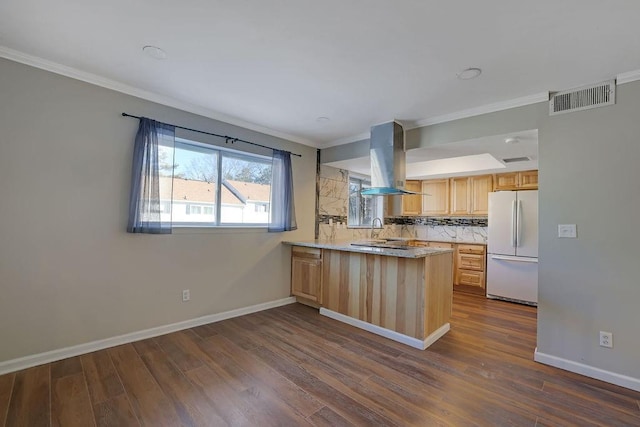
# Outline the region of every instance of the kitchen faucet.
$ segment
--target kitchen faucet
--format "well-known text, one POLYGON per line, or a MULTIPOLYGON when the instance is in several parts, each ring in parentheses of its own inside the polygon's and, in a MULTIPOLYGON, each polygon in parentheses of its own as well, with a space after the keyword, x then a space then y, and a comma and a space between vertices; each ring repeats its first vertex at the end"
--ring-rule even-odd
POLYGON ((374 232, 374 228, 377 219, 380 224, 380 229, 384 228, 383 227, 383 223, 381 218, 377 217, 373 219, 371 227, 371 239, 378 238, 379 231, 378 233, 374 232))

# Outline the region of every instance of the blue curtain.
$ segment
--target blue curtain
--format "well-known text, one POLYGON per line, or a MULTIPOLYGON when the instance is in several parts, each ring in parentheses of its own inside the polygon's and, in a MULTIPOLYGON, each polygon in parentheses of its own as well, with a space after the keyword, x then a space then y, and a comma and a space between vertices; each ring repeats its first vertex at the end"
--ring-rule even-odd
POLYGON ((291 164, 291 156, 289 152, 273 149, 271 196, 271 220, 268 229, 269 232, 278 232, 296 230, 297 226, 295 214, 293 183, 291 164))
POLYGON ((159 142, 168 146, 173 150, 175 143, 175 130, 173 126, 161 123, 142 117, 139 123, 139 128, 135 139, 133 156, 132 173, 127 233, 171 234, 171 219, 163 221, 161 217, 159 164, 159 152, 158 148, 159 142))

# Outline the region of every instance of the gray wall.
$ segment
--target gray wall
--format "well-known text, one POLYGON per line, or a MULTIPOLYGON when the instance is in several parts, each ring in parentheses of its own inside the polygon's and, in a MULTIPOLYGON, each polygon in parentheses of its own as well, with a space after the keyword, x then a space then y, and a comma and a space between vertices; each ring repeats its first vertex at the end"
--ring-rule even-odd
MULTIPOLYGON (((638 279, 638 246, 640 242, 640 233, 634 222, 640 207, 640 81, 619 86, 617 92, 617 105, 549 117, 547 102, 411 130, 407 132, 407 149, 539 128, 539 226, 539 281, 538 348, 539 352, 620 374, 640 379, 640 336, 637 331, 640 320, 640 283, 638 279), (557 239, 557 224, 576 223, 578 228, 578 239, 557 239), (614 349, 599 348, 598 336, 600 329, 614 333, 614 349)), ((343 147, 335 147, 322 151, 322 161, 333 161, 359 157, 367 141, 359 141, 343 147)))
POLYGON ((0 362, 6 360, 287 297, 289 293, 290 258, 288 248, 280 243, 285 239, 312 239, 314 235, 315 179, 315 149, 208 119, 9 61, 0 58, 0 253, 0 362), (302 154, 302 158, 293 157, 298 232, 267 233, 265 229, 194 231, 166 236, 134 235, 125 233, 133 142, 138 120, 119 117, 123 111, 200 129, 229 134, 302 154), (181 289, 191 289, 191 302, 181 302, 181 289))
MULTIPOLYGON (((444 123, 412 129, 406 131, 406 150, 472 139, 484 136, 498 135, 526 130, 537 129, 541 120, 547 113, 548 107, 546 103, 535 104, 444 123)), ((364 157, 369 155, 369 139, 365 139, 346 144, 331 147, 321 150, 321 162, 325 163, 356 158, 364 157)))
POLYGON ((539 131, 540 205, 539 251, 540 255, 538 333, 538 350, 544 353, 640 379, 640 308, 640 284, 638 272, 640 233, 635 223, 640 205, 640 81, 617 87, 617 105, 546 118, 539 131), (578 228, 578 239, 557 239, 557 224, 576 223, 578 228), (614 333, 614 349, 598 347, 600 329, 614 333))

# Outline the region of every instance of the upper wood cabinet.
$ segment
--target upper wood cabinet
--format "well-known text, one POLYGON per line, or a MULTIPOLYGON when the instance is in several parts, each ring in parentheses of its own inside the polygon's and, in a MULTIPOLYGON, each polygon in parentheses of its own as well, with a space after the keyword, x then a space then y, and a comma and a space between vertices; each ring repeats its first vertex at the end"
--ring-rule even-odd
MULTIPOLYGON (((406 195, 402 196, 402 215, 420 215, 422 208, 422 194, 417 194, 415 195, 406 195)), ((405 190, 420 193, 422 192, 422 186, 421 181, 411 181, 407 180, 405 184, 405 190)))
POLYGON ((470 192, 469 177, 450 178, 450 211, 451 215, 468 215, 470 208, 470 192))
MULTIPOLYGON (((386 216, 395 216, 399 215, 408 216, 417 216, 421 214, 422 204, 422 194, 416 194, 414 195, 396 195, 385 197, 385 201, 384 205, 385 209, 384 214, 386 216)), ((405 190, 417 193, 422 193, 422 182, 418 180, 407 180, 405 183, 405 190)))
POLYGON ((488 194, 492 191, 493 185, 493 180, 491 175, 478 176, 454 178, 450 178, 450 215, 488 215, 488 194))
POLYGON ((538 173, 537 169, 532 171, 527 171, 519 172, 519 182, 518 187, 524 189, 538 189, 538 173))
POLYGON ((437 179, 435 180, 430 180, 422 181, 422 215, 426 216, 441 215, 449 215, 449 179, 437 179))
POLYGON ((531 170, 531 171, 509 172, 511 173, 496 174, 494 190, 507 190, 530 189, 538 189, 538 170, 531 170))
POLYGON ((495 179, 495 183, 494 190, 502 190, 513 189, 517 188, 518 182, 518 172, 513 172, 511 173, 496 174, 495 179))
POLYGON ((471 204, 469 212, 472 215, 488 215, 488 197, 493 188, 493 177, 490 175, 485 175, 483 176, 474 176, 469 178, 471 187, 470 196, 471 204))

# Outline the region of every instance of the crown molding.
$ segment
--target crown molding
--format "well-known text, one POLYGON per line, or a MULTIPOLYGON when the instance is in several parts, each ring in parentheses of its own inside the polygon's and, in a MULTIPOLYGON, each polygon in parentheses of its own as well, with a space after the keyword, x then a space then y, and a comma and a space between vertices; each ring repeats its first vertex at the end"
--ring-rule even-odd
POLYGON ((74 79, 156 103, 244 128, 316 148, 320 148, 318 143, 307 139, 281 132, 219 113, 213 110, 153 92, 144 90, 94 74, 28 54, 0 45, 0 57, 74 79))
POLYGON ((635 81, 640 80, 640 70, 636 70, 632 71, 623 73, 617 75, 616 79, 616 83, 619 84, 623 84, 635 81))
POLYGON ((549 92, 543 92, 527 96, 480 106, 452 113, 416 121, 413 126, 407 129, 412 129, 456 120, 496 112, 547 101, 549 101, 549 92))
MULTIPOLYGON (((415 129, 421 127, 433 125, 494 112, 501 111, 528 105, 549 101, 549 91, 505 101, 489 104, 444 115, 419 120, 405 126, 405 130, 415 129)), ((321 149, 357 141, 369 138, 369 133, 363 133, 329 142, 321 145, 321 149)))

